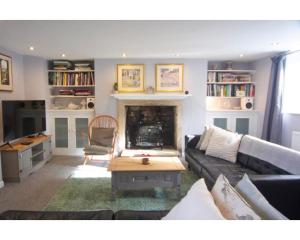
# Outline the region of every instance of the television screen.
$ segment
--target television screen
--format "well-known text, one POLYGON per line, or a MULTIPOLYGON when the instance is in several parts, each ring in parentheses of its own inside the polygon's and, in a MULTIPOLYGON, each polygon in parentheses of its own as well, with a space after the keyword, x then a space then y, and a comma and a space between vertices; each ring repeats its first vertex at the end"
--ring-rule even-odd
POLYGON ((2 101, 2 108, 3 130, 3 141, 5 142, 9 141, 26 136, 27 136, 46 131, 46 123, 45 104, 45 100, 19 100, 17 101, 2 101))

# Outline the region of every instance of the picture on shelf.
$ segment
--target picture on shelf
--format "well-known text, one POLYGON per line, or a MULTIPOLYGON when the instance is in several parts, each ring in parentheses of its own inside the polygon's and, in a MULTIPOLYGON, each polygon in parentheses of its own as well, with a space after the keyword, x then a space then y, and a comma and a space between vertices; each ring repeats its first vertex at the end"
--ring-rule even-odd
POLYGON ((183 64, 157 64, 156 67, 156 91, 161 92, 182 92, 183 90, 183 64))
POLYGON ((11 91, 13 90, 12 73, 12 61, 11 57, 1 54, 0 55, 0 90, 7 91, 11 91))
POLYGON ((142 64, 119 64, 118 63, 117 68, 117 69, 118 91, 123 92, 143 92, 144 90, 144 65, 142 64))

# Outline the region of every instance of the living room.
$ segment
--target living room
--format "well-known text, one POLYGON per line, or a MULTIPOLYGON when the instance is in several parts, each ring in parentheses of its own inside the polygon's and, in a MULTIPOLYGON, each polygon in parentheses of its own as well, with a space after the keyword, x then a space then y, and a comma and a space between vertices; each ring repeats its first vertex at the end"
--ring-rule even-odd
POLYGON ((26 20, 0 20, 0 27, 0 113, 0 220, 107 220, 100 222, 129 222, 125 220, 300 220, 300 215, 300 136, 299 113, 296 72, 300 65, 299 43, 300 39, 300 26, 298 20, 178 20, 129 20, 107 20, 120 18, 115 16, 106 20, 26 20))

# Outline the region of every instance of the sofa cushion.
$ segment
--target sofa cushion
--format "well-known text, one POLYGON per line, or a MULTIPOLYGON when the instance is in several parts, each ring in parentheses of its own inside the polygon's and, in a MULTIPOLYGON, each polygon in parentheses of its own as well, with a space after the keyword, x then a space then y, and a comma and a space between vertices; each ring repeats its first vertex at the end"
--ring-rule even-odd
MULTIPOLYGON (((245 135, 242 140, 240 145, 239 152, 243 153, 250 156, 254 157, 257 159, 262 160, 271 164, 287 172, 294 174, 300 174, 300 152, 281 146, 277 144, 271 143, 249 135, 245 135)), ((248 161, 249 163, 252 164, 248 161)))
POLYGON ((220 210, 222 214, 226 219, 235 220, 257 220, 261 219, 254 211, 251 207, 235 189, 231 186, 226 178, 222 175, 220 175, 217 180, 211 192, 212 195, 216 204, 220 210))
POLYGON ((202 178, 194 183, 184 198, 181 199, 170 211, 162 220, 220 220, 224 219, 220 211, 216 205, 215 206, 214 200, 211 194, 208 190, 203 178, 202 178))
POLYGON ((235 187, 235 188, 238 192, 251 206, 254 210, 262 219, 267 220, 287 220, 287 218, 271 205, 262 194, 251 181, 248 176, 249 175, 245 174, 235 187))
POLYGON ((201 166, 202 170, 201 169, 202 174, 198 174, 203 176, 207 180, 207 184, 210 189, 220 174, 224 174, 229 180, 230 184, 235 185, 243 177, 244 173, 251 174, 256 174, 258 173, 248 168, 244 167, 238 163, 232 163, 228 161, 218 158, 206 155, 204 152, 197 149, 186 149, 186 155, 193 160, 193 161, 201 166))
POLYGON ((237 154, 241 139, 241 135, 236 133, 230 132, 222 129, 216 128, 214 128, 207 147, 206 151, 206 155, 208 155, 224 159, 225 160, 235 163, 237 158, 237 154))
POLYGON ((117 220, 159 220, 166 215, 170 211, 142 211, 124 210, 118 210, 114 215, 114 219, 117 220))
POLYGON ((30 211, 14 210, 11 210, 4 212, 0 215, 0 219, 3 220, 112 220, 113 218, 113 211, 109 210, 87 211, 30 211))

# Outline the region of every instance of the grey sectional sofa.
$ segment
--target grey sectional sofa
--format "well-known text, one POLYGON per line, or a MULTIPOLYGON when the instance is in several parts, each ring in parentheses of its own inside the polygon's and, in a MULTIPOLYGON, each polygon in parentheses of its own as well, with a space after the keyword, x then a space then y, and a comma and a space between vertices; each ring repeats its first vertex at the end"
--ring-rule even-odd
POLYGON ((185 136, 185 157, 190 169, 194 171, 200 177, 204 178, 209 189, 211 189, 219 175, 223 173, 234 187, 246 172, 252 181, 263 194, 271 204, 286 216, 291 219, 300 219, 300 153, 294 150, 247 135, 243 136, 240 144, 236 164, 219 158, 206 155, 205 152, 195 148, 201 135, 185 136))

